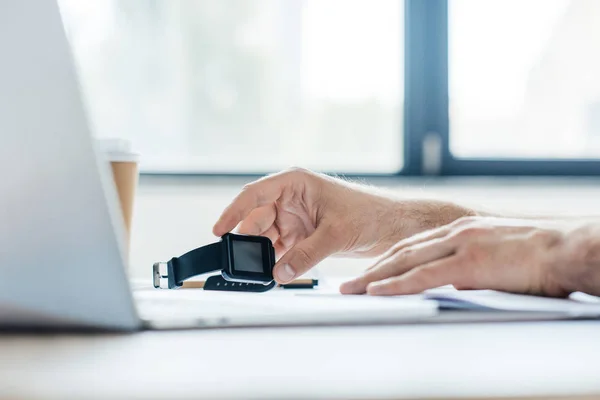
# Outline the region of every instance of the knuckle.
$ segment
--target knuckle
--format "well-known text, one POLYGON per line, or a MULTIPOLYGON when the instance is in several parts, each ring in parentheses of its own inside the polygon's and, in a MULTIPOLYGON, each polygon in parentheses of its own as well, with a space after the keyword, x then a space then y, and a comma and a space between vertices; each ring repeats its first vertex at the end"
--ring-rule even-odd
POLYGON ((467 240, 479 237, 484 235, 488 233, 490 227, 479 225, 467 225, 457 231, 454 235, 457 239, 467 240))
POLYGON ((238 198, 243 198, 244 196, 248 196, 253 194, 255 192, 256 184, 255 182, 251 182, 253 183, 248 183, 243 186, 238 196, 238 198))
POLYGON ((311 265, 313 258, 306 249, 301 248, 297 248, 294 255, 290 261, 294 267, 304 268, 311 265))
POLYGON ((420 234, 417 234, 409 238, 403 239, 394 244, 391 249, 393 253, 395 253, 404 249, 411 246, 413 243, 417 242, 423 238, 425 238, 424 232, 420 234), (418 240, 413 240, 413 239, 417 239, 418 240))
POLYGON ((401 263, 406 261, 407 260, 412 257, 416 250, 412 247, 407 247, 400 250, 396 253, 394 257, 394 261, 397 263, 401 263))
POLYGON ((328 236, 329 236, 333 239, 338 239, 342 238, 347 231, 347 230, 343 223, 339 222, 332 222, 326 228, 328 236))
POLYGON ((470 216, 463 216, 465 217, 461 217, 454 221, 451 225, 456 226, 463 226, 471 224, 477 221, 478 219, 478 217, 470 216))
POLYGON ((247 183, 242 187, 242 192, 247 192, 252 190, 256 185, 256 181, 251 182, 247 183))
POLYGON ((286 169, 284 173, 291 176, 297 177, 301 177, 306 176, 311 174, 311 173, 308 169, 301 167, 294 166, 287 169, 286 169))
POLYGON ((242 195, 247 196, 250 198, 255 199, 256 203, 260 204, 264 201, 265 195, 264 197, 264 192, 260 185, 256 182, 252 182, 247 184, 243 186, 242 191, 242 195))
POLYGON ((259 221, 254 221, 251 228, 251 234, 258 235, 262 233, 263 231, 263 227, 259 221))
POLYGON ((291 167, 286 169, 279 174, 280 179, 282 179, 287 185, 291 185, 296 188, 301 187, 310 181, 314 175, 314 173, 307 169, 300 167, 291 167))
POLYGON ((558 231, 546 229, 536 229, 528 235, 532 242, 535 243, 551 246, 557 244, 563 240, 563 234, 558 231))
POLYGON ((381 272, 385 270, 382 270, 382 265, 377 266, 370 270, 362 274, 359 278, 360 281, 365 285, 369 283, 381 280, 385 274, 381 272))

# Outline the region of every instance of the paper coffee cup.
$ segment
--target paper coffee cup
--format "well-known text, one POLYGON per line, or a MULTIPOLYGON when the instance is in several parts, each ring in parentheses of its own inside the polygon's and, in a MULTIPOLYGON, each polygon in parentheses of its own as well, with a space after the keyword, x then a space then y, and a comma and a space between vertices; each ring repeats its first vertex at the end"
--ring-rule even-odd
POLYGON ((110 162, 115 185, 118 195, 122 214, 126 231, 126 245, 128 251, 131 237, 131 228, 133 216, 134 202, 138 182, 139 170, 139 154, 133 151, 130 141, 122 139, 99 139, 97 142, 99 152, 110 162))

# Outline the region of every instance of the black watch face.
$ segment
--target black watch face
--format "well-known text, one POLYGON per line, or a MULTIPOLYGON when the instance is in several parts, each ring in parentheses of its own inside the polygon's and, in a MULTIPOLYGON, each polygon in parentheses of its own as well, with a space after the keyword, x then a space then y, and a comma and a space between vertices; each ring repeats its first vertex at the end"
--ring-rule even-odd
POLYGON ((226 245, 229 260, 228 265, 225 271, 224 278, 239 281, 268 283, 273 280, 272 270, 275 263, 275 257, 273 247, 269 238, 258 236, 251 236, 232 234, 226 234, 223 238, 226 245))

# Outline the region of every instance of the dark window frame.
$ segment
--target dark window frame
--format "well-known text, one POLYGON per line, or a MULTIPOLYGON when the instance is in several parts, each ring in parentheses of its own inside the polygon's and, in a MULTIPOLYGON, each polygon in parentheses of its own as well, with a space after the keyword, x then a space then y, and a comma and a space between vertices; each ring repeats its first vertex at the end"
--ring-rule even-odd
MULTIPOLYGON (((450 132, 449 127, 448 59, 448 0, 405 0, 405 53, 404 80, 405 84, 404 103, 403 139, 404 157, 402 170, 388 174, 343 174, 350 177, 449 176, 596 176, 600 175, 600 160, 578 159, 512 159, 474 158, 464 159, 453 157, 449 147, 450 132)), ((241 173, 164 172, 142 173, 148 176, 177 175, 220 177, 222 176, 253 177, 262 175, 255 173, 245 173, 241 173)))
MULTIPOLYGON (((437 83, 425 87, 424 95, 425 101, 421 100, 420 106, 428 108, 420 111, 415 115, 424 116, 429 120, 418 122, 409 128, 418 130, 416 135, 420 137, 421 145, 426 142, 428 133, 438 140, 441 155, 438 168, 431 171, 421 167, 421 174, 426 175, 430 172, 437 175, 450 176, 479 176, 483 175, 504 176, 600 176, 600 160, 586 159, 502 158, 458 158, 453 156, 449 147, 450 134, 448 79, 448 0, 406 0, 407 26, 420 21, 428 32, 418 40, 406 43, 407 48, 422 47, 426 56, 424 61, 430 65, 421 65, 423 74, 419 76, 419 70, 415 68, 413 75, 406 77, 408 83, 412 80, 433 82, 437 83)), ((411 63, 414 68, 419 66, 418 61, 412 60, 411 63)), ((407 97, 407 101, 412 103, 414 96, 407 97)))

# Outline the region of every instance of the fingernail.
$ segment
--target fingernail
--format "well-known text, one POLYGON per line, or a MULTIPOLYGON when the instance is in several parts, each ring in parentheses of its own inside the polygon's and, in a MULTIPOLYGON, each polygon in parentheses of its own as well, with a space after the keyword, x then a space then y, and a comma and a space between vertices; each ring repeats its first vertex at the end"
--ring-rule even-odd
POLYGON ((340 292, 344 294, 353 294, 361 292, 365 293, 364 292, 364 287, 358 279, 354 279, 343 283, 340 287, 340 292), (362 289, 361 291, 361 287, 362 285, 362 289))
POLYGON ((370 283, 367 287, 367 293, 370 295, 376 295, 385 294, 386 290, 385 289, 385 285, 381 283, 377 282, 373 283, 370 283))
POLYGON ((284 264, 275 271, 275 274, 278 281, 282 282, 286 282, 291 281, 294 277, 295 276, 295 272, 292 267, 288 264, 284 264))

